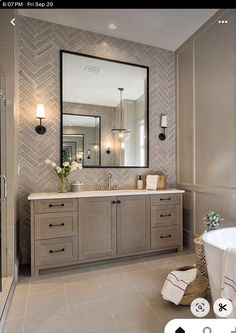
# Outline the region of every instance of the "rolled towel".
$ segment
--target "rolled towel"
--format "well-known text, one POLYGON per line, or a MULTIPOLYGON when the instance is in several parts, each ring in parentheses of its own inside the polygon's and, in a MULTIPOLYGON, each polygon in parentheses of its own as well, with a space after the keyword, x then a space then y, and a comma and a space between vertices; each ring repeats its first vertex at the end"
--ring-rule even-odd
POLYGON ((156 190, 157 188, 158 175, 147 175, 146 180, 146 189, 151 190, 156 190))

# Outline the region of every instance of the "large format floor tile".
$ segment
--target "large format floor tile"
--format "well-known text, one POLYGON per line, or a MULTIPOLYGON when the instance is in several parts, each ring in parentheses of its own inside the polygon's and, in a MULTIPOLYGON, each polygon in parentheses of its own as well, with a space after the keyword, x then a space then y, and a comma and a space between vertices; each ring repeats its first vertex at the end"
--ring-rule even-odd
POLYGON ((9 320, 7 321, 4 331, 4 333, 22 333, 23 329, 24 318, 19 318, 21 319, 9 320))
POLYGON ((71 269, 63 271, 63 278, 65 283, 76 281, 90 279, 95 278, 95 276, 94 269, 91 267, 85 268, 79 268, 71 269))
MULTIPOLYGON (((161 290, 168 273, 178 267, 192 265, 195 259, 193 253, 187 252, 152 256, 133 259, 125 259, 114 262, 87 265, 82 267, 44 274, 37 279, 21 278, 15 290, 4 333, 163 333, 165 324, 170 320, 176 318, 193 318, 188 306, 178 306, 162 299, 161 290)), ((207 318, 212 318, 213 314, 211 310, 207 318)), ((209 294, 207 298, 211 302, 209 294)))
POLYGON ((26 317, 33 317, 43 315, 55 315, 53 314, 60 315, 66 313, 67 310, 66 305, 66 299, 65 294, 61 294, 57 295, 45 297, 31 298, 30 298, 28 302, 26 317))
POLYGON ((115 267, 111 268, 98 270, 95 271, 95 274, 100 285, 102 286, 111 285, 122 282, 123 281, 127 281, 128 279, 128 277, 126 273, 121 270, 121 267, 115 267))
POLYGON ((117 286, 112 285, 106 286, 103 287, 103 293, 111 311, 114 313, 122 311, 141 306, 141 305, 145 304, 144 300, 140 294, 133 286, 129 281, 125 281, 118 284, 115 285, 117 286))
POLYGON ((102 300, 79 305, 71 308, 70 311, 70 317, 71 323, 72 333, 119 333, 118 328, 113 318, 105 301, 102 300))
POLYGON ((131 283, 134 285, 137 290, 140 290, 152 287, 154 287, 157 285, 159 285, 159 281, 156 277, 154 273, 149 269, 143 269, 139 270, 136 270, 128 271, 127 274, 131 283))
POLYGON ((69 317, 66 312, 64 313, 60 313, 56 311, 54 313, 52 312, 48 314, 42 315, 37 314, 39 315, 33 317, 29 317, 25 319, 24 333, 32 333, 47 332, 47 331, 63 329, 65 333, 66 333, 71 330, 70 329, 69 321, 69 317))
POLYGON ((121 312, 114 315, 115 318, 117 322, 122 333, 163 333, 164 330, 163 325, 148 306, 143 306, 141 307, 121 312))
POLYGON ((103 299, 104 297, 102 293, 101 289, 96 279, 95 278, 93 279, 88 279, 75 281, 66 283, 65 286, 66 293, 67 299, 69 306, 77 305, 83 303, 94 301, 96 300, 103 299))

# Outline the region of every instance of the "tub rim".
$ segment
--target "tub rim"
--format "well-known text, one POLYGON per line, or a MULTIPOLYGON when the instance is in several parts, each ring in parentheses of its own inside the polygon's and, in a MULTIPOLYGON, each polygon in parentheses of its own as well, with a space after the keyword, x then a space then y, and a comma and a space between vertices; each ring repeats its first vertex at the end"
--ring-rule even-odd
POLYGON ((220 228, 216 230, 211 230, 211 231, 206 233, 203 237, 203 239, 204 243, 208 244, 216 248, 220 249, 224 251, 225 249, 225 247, 220 247, 222 246, 217 245, 214 243, 210 241, 209 242, 208 236, 209 238, 209 234, 216 233, 220 232, 225 229, 235 229, 236 231, 236 227, 226 227, 224 228, 220 228))

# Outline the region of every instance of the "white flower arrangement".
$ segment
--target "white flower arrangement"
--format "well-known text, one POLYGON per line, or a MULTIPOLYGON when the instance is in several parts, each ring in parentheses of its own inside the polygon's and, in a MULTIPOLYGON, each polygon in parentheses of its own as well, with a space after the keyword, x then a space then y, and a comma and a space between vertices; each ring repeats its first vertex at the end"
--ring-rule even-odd
POLYGON ((68 162, 64 162, 61 168, 60 166, 59 166, 54 162, 49 159, 46 159, 45 162, 46 164, 51 166, 54 169, 58 176, 61 182, 62 186, 62 192, 65 192, 65 181, 66 179, 72 171, 74 171, 78 169, 82 169, 82 164, 80 164, 75 161, 74 160, 71 164, 68 162))

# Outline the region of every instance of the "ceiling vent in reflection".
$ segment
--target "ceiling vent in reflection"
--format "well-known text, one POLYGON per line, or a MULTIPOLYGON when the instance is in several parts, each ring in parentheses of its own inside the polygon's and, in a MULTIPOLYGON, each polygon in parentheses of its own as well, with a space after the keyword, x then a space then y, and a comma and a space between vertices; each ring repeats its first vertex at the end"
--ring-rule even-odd
POLYGON ((93 66, 86 65, 85 70, 85 72, 89 73, 100 74, 102 72, 102 68, 93 66))

